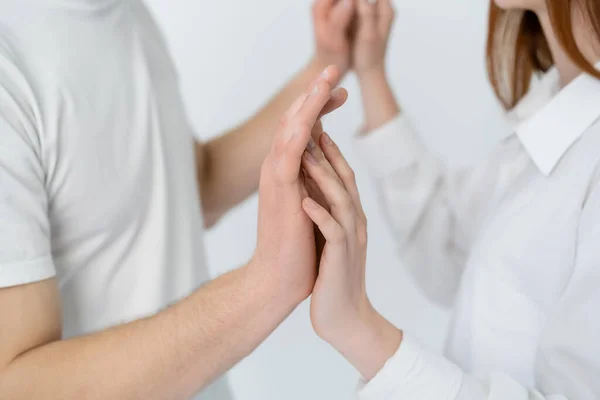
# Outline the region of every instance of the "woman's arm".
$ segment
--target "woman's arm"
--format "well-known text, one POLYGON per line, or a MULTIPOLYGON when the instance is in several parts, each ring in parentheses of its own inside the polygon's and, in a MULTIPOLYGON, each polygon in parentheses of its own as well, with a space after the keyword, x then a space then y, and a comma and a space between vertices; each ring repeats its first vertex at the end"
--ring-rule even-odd
POLYGON ((385 65, 385 54, 394 15, 390 0, 379 0, 373 4, 367 0, 359 0, 357 31, 353 48, 354 65, 360 84, 366 119, 366 133, 357 139, 357 149, 366 163, 376 182, 380 200, 390 225, 400 254, 405 264, 427 295, 440 304, 447 305, 452 303, 461 277, 464 263, 479 219, 493 193, 491 188, 497 180, 496 171, 487 168, 453 171, 438 160, 422 143, 408 118, 400 113, 391 88, 386 78, 385 65))
POLYGON ((317 225, 327 240, 319 270, 319 276, 312 295, 311 316, 316 332, 351 362, 369 382, 360 387, 359 397, 364 400, 592 400, 600 398, 600 323, 597 316, 600 305, 600 252, 596 249, 600 238, 600 183, 586 203, 581 219, 577 257, 572 276, 560 299, 551 312, 541 335, 535 365, 536 387, 525 387, 500 370, 484 378, 469 374, 452 362, 423 348, 412 337, 407 337, 375 311, 369 302, 365 289, 366 223, 351 170, 336 146, 325 137, 321 141, 323 153, 317 148, 311 148, 311 155, 304 156, 304 168, 325 196, 331 209, 323 208, 310 199, 304 201, 304 210, 317 225))

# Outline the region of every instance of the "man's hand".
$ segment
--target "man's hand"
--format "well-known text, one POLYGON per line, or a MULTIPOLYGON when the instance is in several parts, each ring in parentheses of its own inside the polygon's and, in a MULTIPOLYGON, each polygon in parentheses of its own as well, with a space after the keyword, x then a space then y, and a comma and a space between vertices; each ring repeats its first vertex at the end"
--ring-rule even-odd
POLYGON ((335 65, 340 69, 342 76, 350 69, 351 61, 350 28, 352 19, 355 13, 354 2, 357 0, 315 0, 313 8, 313 18, 316 46, 316 50, 315 61, 320 65, 335 65))
POLYGON ((263 164, 259 189, 259 223, 257 248, 251 265, 262 269, 267 268, 267 279, 274 279, 283 292, 294 297, 298 303, 307 298, 312 291, 316 276, 316 258, 315 239, 312 222, 302 210, 302 200, 308 196, 301 170, 302 154, 311 140, 311 135, 315 129, 320 129, 320 116, 341 106, 347 97, 344 89, 333 90, 339 79, 341 73, 337 67, 329 66, 306 93, 296 100, 282 119, 271 148, 263 164))
POLYGON ((385 67, 385 60, 387 47, 392 26, 395 17, 395 13, 390 0, 357 0, 357 16, 353 29, 352 52, 352 65, 360 79, 375 74, 383 74, 385 67))

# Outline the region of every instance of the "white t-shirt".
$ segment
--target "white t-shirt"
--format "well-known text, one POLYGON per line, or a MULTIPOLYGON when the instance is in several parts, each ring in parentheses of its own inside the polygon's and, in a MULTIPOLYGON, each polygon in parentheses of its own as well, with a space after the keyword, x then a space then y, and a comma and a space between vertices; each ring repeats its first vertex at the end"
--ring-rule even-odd
MULTIPOLYGON (((208 279, 203 247, 203 224, 195 175, 194 142, 178 89, 177 75, 162 37, 147 9, 139 0, 3 0, 0 4, 0 288, 35 282, 56 276, 61 292, 65 338, 92 332, 153 314, 190 293, 208 279)), ((211 398, 228 398, 224 386, 211 392, 211 398)))

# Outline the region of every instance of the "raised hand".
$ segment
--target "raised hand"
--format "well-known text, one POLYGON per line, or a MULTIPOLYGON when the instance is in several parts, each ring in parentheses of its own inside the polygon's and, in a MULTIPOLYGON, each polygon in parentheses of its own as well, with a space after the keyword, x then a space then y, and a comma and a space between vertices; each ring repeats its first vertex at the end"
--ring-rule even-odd
POLYGON ((352 65, 359 77, 370 74, 383 72, 385 68, 385 59, 388 42, 395 15, 391 0, 356 0, 357 15, 353 29, 352 52, 352 65))
POLYGON ((354 2, 357 0, 315 0, 313 7, 313 20, 316 45, 316 53, 315 57, 317 62, 322 65, 328 65, 332 64, 338 67, 343 75, 349 70, 351 62, 350 27, 355 11, 354 2))
POLYGON ((284 295, 293 297, 296 304, 307 298, 312 291, 316 275, 316 259, 313 223, 302 210, 302 201, 307 195, 301 170, 302 155, 310 140, 315 126, 320 129, 319 116, 337 109, 345 102, 347 95, 344 89, 332 90, 339 82, 340 72, 337 67, 331 66, 317 79, 305 94, 298 98, 283 117, 269 153, 262 165, 259 195, 258 243, 251 265, 266 272, 266 279, 274 279, 284 295))
POLYGON ((365 272, 367 241, 367 222, 361 203, 353 171, 335 144, 328 135, 323 134, 320 139, 320 146, 312 142, 303 157, 303 168, 319 188, 327 203, 325 207, 310 197, 304 200, 303 209, 310 218, 319 228, 326 240, 313 293, 311 304, 311 320, 316 333, 339 351, 368 379, 373 377, 398 348, 402 338, 402 333, 382 317, 372 306, 366 293, 365 272))

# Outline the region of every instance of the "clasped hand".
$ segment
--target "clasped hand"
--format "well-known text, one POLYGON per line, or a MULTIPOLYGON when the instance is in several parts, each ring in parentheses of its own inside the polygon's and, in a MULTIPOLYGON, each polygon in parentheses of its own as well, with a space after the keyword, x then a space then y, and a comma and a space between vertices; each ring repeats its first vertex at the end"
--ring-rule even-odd
POLYGON ((365 273, 367 238, 367 221, 360 199, 353 171, 333 141, 323 130, 320 117, 342 106, 348 96, 344 89, 334 89, 343 75, 352 67, 362 82, 369 82, 384 74, 385 51, 394 16, 391 0, 315 0, 313 11, 316 42, 316 65, 332 64, 290 108, 282 119, 269 153, 263 165, 259 190, 259 219, 258 242, 253 265, 266 266, 268 279, 278 288, 278 299, 289 299, 294 307, 311 295, 311 320, 316 333, 347 358, 367 379, 371 379, 397 349, 403 334, 375 311, 368 298, 365 285, 365 273))

